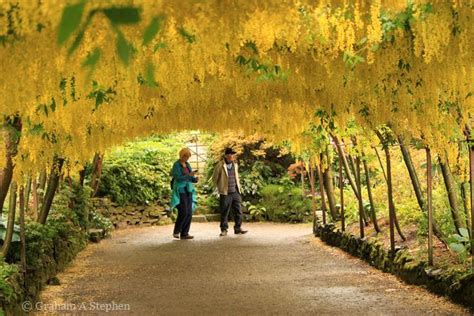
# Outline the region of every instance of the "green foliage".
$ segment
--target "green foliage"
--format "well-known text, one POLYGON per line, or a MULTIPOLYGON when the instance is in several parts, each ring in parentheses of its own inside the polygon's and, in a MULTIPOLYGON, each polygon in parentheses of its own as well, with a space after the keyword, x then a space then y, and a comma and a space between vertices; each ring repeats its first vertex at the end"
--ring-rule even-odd
POLYGON ((64 8, 59 28, 58 35, 57 39, 59 44, 63 44, 72 34, 79 26, 81 21, 85 5, 85 1, 82 1, 76 4, 69 5, 64 8))
POLYGON ((470 252, 471 242, 468 230, 464 228, 460 228, 460 234, 452 234, 448 239, 448 243, 450 248, 457 253, 461 262, 466 262, 470 252))
POLYGON ((113 228, 113 225, 110 219, 93 210, 90 215, 90 223, 91 223, 90 227, 95 228, 99 228, 104 230, 106 236, 109 235, 113 228))
POLYGON ((260 161, 256 161, 249 169, 244 169, 240 173, 240 177, 241 191, 242 195, 246 198, 256 197, 260 197, 260 191, 269 181, 272 174, 271 168, 260 161))
POLYGON ((184 145, 184 140, 181 136, 175 135, 168 137, 155 137, 131 143, 117 149, 105 157, 103 167, 103 172, 98 193, 99 196, 109 196, 113 201, 123 205, 127 203, 133 203, 146 204, 152 201, 159 201, 166 204, 171 194, 169 185, 170 177, 170 173, 173 163, 177 160, 178 152, 184 145))
POLYGON ((3 261, 3 257, 0 261, 0 292, 6 302, 11 302, 15 300, 17 295, 14 287, 10 281, 9 282, 9 278, 19 272, 18 266, 13 264, 9 264, 3 261))
POLYGON ((301 189, 297 187, 290 188, 279 185, 271 184, 263 187, 261 191, 262 197, 261 206, 265 208, 267 217, 269 221, 294 222, 304 222, 311 218, 311 200, 304 198, 301 189))
POLYGON ((252 218, 256 220, 262 220, 267 219, 267 211, 265 207, 258 205, 250 205, 248 208, 248 210, 252 218))

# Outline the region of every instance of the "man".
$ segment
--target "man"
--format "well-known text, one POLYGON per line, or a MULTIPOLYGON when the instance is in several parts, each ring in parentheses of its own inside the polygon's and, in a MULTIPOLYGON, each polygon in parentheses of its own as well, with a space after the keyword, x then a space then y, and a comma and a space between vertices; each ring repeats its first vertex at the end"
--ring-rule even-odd
POLYGON ((226 236, 228 229, 228 219, 231 208, 232 209, 235 223, 234 230, 234 234, 244 234, 248 232, 241 229, 243 213, 242 215, 241 205, 240 186, 238 170, 238 166, 235 160, 235 156, 236 152, 231 148, 226 148, 224 154, 224 159, 218 162, 213 173, 213 181, 220 195, 220 199, 221 221, 220 225, 221 231, 220 236, 226 236))

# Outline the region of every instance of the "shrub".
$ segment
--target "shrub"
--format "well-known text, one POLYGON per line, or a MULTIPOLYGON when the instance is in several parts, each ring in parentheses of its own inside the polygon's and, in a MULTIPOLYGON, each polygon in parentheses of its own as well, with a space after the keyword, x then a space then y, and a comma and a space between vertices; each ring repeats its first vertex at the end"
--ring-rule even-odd
POLYGON ((173 164, 177 158, 177 154, 184 145, 184 140, 177 136, 171 136, 167 138, 161 137, 154 137, 144 140, 131 143, 117 149, 105 157, 103 167, 103 172, 98 193, 99 196, 109 196, 111 200, 122 205, 129 203, 147 204, 152 201, 160 201, 165 205, 169 199, 170 193, 170 172, 173 164))
POLYGON ((309 220, 311 217, 311 200, 304 197, 300 188, 296 187, 291 188, 280 185, 271 184, 263 187, 261 191, 262 197, 261 206, 265 209, 268 220, 286 222, 303 222, 309 220))

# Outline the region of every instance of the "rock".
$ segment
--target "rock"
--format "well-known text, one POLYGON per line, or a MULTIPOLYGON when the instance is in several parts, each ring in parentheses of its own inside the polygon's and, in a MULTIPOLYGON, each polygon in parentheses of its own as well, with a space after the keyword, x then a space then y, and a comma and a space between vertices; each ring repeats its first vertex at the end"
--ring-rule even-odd
POLYGON ((90 228, 88 232, 89 236, 89 240, 93 242, 99 242, 103 237, 104 239, 105 233, 103 229, 93 228, 91 230, 90 228))
POLYGON ((60 285, 60 281, 57 277, 53 277, 51 278, 47 281, 48 286, 49 285, 60 285))

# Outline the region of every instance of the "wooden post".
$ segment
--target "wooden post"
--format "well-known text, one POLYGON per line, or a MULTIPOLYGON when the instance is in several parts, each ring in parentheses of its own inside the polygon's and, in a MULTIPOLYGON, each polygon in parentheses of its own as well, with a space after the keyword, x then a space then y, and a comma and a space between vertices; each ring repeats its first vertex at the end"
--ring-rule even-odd
POLYGON ((357 190, 359 193, 358 206, 359 204, 359 214, 360 234, 360 238, 364 238, 365 237, 364 224, 365 226, 364 219, 364 212, 362 199, 361 180, 360 157, 356 157, 355 162, 356 166, 356 180, 357 190))
POLYGON ((432 166, 431 153, 430 148, 426 147, 427 170, 427 197, 428 219, 428 264, 433 267, 433 221, 432 198, 432 166))
POLYGON ((345 220, 344 201, 344 185, 342 167, 343 169, 343 164, 341 156, 339 154, 339 177, 340 197, 340 202, 341 222, 341 228, 344 233, 345 230, 345 220))

